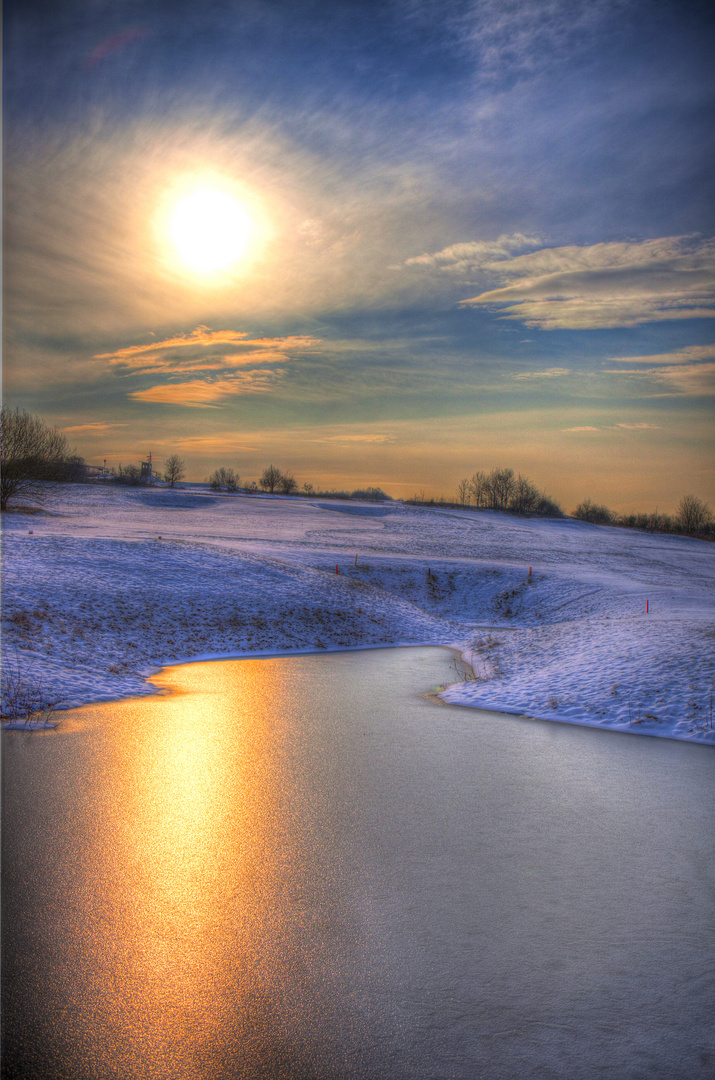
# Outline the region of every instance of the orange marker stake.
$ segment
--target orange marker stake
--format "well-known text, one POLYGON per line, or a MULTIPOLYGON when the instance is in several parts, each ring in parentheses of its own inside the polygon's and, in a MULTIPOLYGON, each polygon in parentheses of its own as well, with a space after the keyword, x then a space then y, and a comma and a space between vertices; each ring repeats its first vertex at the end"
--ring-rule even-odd
POLYGON ((648 615, 649 611, 649 600, 647 600, 646 603, 646 612, 648 615))
POLYGON ((335 568, 336 575, 339 574, 339 569, 337 563, 336 566, 336 570, 335 568))

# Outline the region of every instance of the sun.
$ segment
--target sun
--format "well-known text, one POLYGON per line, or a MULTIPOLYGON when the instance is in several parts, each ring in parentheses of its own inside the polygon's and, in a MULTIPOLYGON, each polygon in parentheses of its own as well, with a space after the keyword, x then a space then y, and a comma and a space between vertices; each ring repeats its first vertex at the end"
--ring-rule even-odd
POLYGON ((199 275, 209 275, 229 270, 245 256, 254 234, 254 222, 242 203, 227 192, 215 187, 201 186, 182 196, 174 205, 169 216, 168 228, 170 239, 181 261, 188 270, 199 275))

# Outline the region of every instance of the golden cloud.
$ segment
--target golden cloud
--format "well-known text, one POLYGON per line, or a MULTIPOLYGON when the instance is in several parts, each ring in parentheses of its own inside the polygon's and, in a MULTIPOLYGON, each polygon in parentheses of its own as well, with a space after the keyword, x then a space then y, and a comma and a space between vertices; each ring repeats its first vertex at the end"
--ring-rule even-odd
POLYGON ((314 439, 310 442, 319 443, 335 442, 344 443, 385 444, 395 442, 395 437, 390 435, 382 434, 343 434, 341 435, 333 435, 327 436, 321 439, 314 439))
POLYGON ((180 383, 170 383, 132 392, 129 396, 138 401, 193 407, 218 407, 216 404, 236 395, 267 393, 272 389, 273 383, 283 374, 282 370, 272 371, 257 370, 238 374, 231 377, 217 380, 198 380, 180 383))
POLYGON ((188 335, 178 335, 164 340, 143 345, 130 346, 108 353, 96 354, 94 359, 106 359, 121 362, 133 356, 155 352, 162 349, 179 348, 189 346, 203 346, 230 342, 233 343, 240 342, 248 336, 247 332, 227 331, 211 331, 207 326, 199 326, 188 335))
POLYGON ((244 367, 253 367, 259 365, 288 362, 291 358, 287 352, 273 351, 265 349, 242 354, 234 354, 214 355, 209 357, 199 356, 187 358, 175 359, 170 354, 166 356, 143 356, 137 360, 131 360, 124 365, 131 369, 131 374, 139 375, 160 372, 178 374, 232 370, 244 367))
MULTIPOLYGON (((238 348, 249 348, 260 351, 255 355, 269 356, 270 352, 265 350, 290 350, 307 348, 319 344, 320 339, 300 335, 272 338, 249 338, 247 332, 227 330, 214 331, 205 326, 201 325, 187 335, 180 334, 155 342, 121 348, 112 352, 96 354, 93 359, 104 359, 114 363, 132 366, 134 358, 143 357, 139 364, 146 364, 148 358, 161 351, 197 347, 201 348, 229 344, 238 348)), ((228 362, 232 357, 235 364, 246 362, 230 354, 223 358, 228 362)))
POLYGON ((124 427, 128 425, 120 423, 96 422, 91 423, 69 426, 62 429, 65 433, 80 433, 84 434, 103 433, 111 429, 124 427))

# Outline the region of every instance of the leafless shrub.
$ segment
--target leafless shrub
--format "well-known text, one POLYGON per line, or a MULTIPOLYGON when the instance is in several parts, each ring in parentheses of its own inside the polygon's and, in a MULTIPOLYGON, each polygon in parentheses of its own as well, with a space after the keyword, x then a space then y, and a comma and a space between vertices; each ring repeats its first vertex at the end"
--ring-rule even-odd
POLYGON ((499 644, 499 640, 491 635, 486 635, 488 636, 478 639, 472 646, 473 650, 481 654, 488 653, 496 649, 499 644))
POLYGON ((9 500, 18 496, 29 496, 40 502, 51 489, 51 483, 65 479, 66 464, 70 456, 66 437, 55 427, 51 427, 40 418, 17 408, 13 410, 3 406, 0 413, 0 510, 5 511, 9 500))
POLYGON ((33 628, 33 624, 31 619, 27 612, 23 611, 18 611, 6 616, 5 621, 11 623, 20 630, 24 632, 30 632, 33 628))
POLYGON ((593 503, 590 499, 586 499, 577 507, 572 516, 576 519, 595 524, 609 524, 613 522, 614 516, 611 510, 605 506, 593 503))
POLYGON ((3 663, 2 677, 0 681, 0 713, 4 719, 30 721, 32 717, 36 718, 39 726, 49 726, 53 712, 60 705, 60 701, 49 693, 44 686, 41 678, 34 668, 35 661, 22 659, 16 650, 13 655, 7 656, 3 663))
POLYGON ((149 481, 142 474, 141 468, 137 465, 131 463, 125 467, 118 463, 116 470, 112 474, 111 478, 113 483, 123 486, 143 486, 149 481))
POLYGON ((709 505, 697 496, 691 494, 683 497, 678 507, 675 519, 676 525, 680 531, 689 535, 704 533, 712 523, 713 515, 709 505))
POLYGON ((237 492, 240 481, 240 477, 236 475, 232 468, 220 467, 213 472, 209 478, 209 483, 211 490, 218 491, 224 490, 229 493, 237 492))
POLYGON ((467 682, 476 681, 476 677, 473 671, 458 662, 456 656, 451 662, 450 667, 458 677, 460 682, 467 682))

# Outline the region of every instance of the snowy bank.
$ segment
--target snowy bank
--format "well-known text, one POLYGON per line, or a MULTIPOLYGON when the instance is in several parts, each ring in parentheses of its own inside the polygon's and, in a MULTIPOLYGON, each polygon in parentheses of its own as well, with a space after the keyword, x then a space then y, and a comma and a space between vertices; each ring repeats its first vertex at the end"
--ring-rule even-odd
POLYGON ((715 743, 712 722, 715 546, 681 537, 655 535, 564 520, 521 519, 495 513, 370 504, 212 495, 208 491, 68 486, 45 514, 4 514, 3 650, 40 673, 46 697, 66 707, 155 691, 146 677, 165 665, 203 656, 233 656, 412 643, 448 644, 460 650, 475 676, 443 691, 449 702, 619 730, 715 743))

